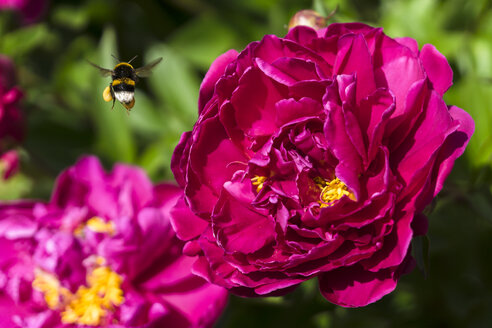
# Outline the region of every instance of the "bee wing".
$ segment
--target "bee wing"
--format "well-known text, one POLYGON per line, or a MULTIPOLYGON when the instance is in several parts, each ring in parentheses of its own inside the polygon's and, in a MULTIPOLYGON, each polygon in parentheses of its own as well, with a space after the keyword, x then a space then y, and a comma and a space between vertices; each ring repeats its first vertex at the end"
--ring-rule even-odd
POLYGON ((101 67, 87 60, 87 62, 99 70, 102 76, 105 77, 112 75, 113 71, 112 70, 101 67))
POLYGON ((146 77, 150 76, 152 69, 162 61, 162 57, 160 57, 158 58, 146 65, 142 67, 136 69, 135 72, 138 77, 146 77))

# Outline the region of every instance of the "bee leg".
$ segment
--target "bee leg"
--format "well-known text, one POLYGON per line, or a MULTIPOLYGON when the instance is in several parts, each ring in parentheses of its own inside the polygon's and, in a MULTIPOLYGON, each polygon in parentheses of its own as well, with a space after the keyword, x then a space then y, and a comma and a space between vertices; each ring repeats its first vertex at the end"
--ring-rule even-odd
POLYGON ((113 99, 112 108, 111 108, 113 111, 115 102, 115 99, 116 101, 114 92, 113 87, 111 82, 110 85, 110 92, 113 99))

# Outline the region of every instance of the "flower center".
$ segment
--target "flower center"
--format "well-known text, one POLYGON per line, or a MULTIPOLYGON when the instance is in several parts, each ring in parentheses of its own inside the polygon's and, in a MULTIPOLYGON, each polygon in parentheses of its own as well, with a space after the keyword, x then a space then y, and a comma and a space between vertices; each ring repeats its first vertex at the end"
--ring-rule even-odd
POLYGON ((264 182, 268 179, 267 178, 266 176, 260 176, 256 175, 252 178, 251 179, 252 185, 257 186, 256 191, 258 194, 263 187, 264 182))
POLYGON ((92 230, 96 232, 102 233, 106 233, 110 235, 113 235, 115 231, 115 226, 113 222, 112 221, 106 222, 101 218, 99 217, 93 217, 86 222, 87 227, 92 230))
POLYGON ((115 224, 111 221, 106 222, 106 221, 99 217, 95 216, 88 220, 84 223, 82 223, 75 229, 74 234, 78 236, 83 236, 83 229, 86 227, 91 230, 98 233, 105 233, 111 236, 114 235, 115 231, 115 224))
POLYGON ((332 206, 340 199, 344 196, 346 196, 355 201, 355 197, 353 193, 349 191, 347 186, 340 179, 336 178, 330 181, 325 180, 321 177, 317 177, 313 180, 321 190, 319 203, 321 208, 332 206))
POLYGON ((75 324, 91 326, 97 326, 101 324, 101 320, 107 315, 108 311, 113 311, 115 306, 121 305, 124 300, 123 292, 121 288, 122 277, 108 267, 104 266, 100 266, 93 269, 86 278, 87 284, 79 287, 74 295, 67 289, 61 286, 59 280, 53 275, 41 270, 36 270, 35 275, 35 279, 32 284, 35 289, 43 293, 46 302, 49 308, 53 310, 63 308, 61 315, 61 321, 65 324, 75 324))
POLYGON ((61 286, 57 278, 53 275, 40 269, 35 269, 35 278, 32 284, 33 288, 43 293, 45 301, 50 309, 56 309, 60 306, 61 300, 68 298, 72 295, 69 290, 61 286))
POLYGON ((107 314, 107 310, 113 310, 114 306, 118 306, 122 304, 124 300, 123 293, 121 289, 121 284, 122 280, 121 276, 114 272, 109 267, 97 267, 87 276, 87 283, 88 287, 84 286, 80 286, 74 296, 61 315, 63 324, 79 324, 83 325, 96 326, 100 324, 102 318, 107 314))

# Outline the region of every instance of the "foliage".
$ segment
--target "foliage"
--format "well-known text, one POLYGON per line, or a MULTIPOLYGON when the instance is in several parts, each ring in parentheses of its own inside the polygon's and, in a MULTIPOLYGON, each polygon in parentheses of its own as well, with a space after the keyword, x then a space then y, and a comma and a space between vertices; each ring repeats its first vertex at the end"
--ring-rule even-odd
POLYGON ((488 327, 492 321, 492 249, 489 245, 492 235, 492 128, 492 50, 492 0, 438 0, 302 0, 255 0, 245 1, 207 0, 156 1, 148 0, 68 1, 52 0, 41 22, 27 26, 20 24, 14 12, 0 12, 0 52, 11 57, 17 66, 20 87, 25 91, 24 106, 28 134, 21 150, 21 173, 0 188, 0 197, 4 199, 23 197, 48 198, 56 175, 83 154, 97 154, 108 167, 116 161, 141 165, 154 181, 172 180, 169 164, 172 152, 182 132, 190 129, 195 119, 199 84, 211 61, 229 48, 241 49, 248 43, 270 33, 284 35, 289 18, 298 10, 312 7, 329 12, 338 4, 340 9, 332 21, 361 21, 384 28, 391 37, 411 36, 420 44, 432 43, 449 59, 454 71, 454 85, 445 96, 446 101, 467 110, 475 119, 476 131, 465 154, 457 163, 431 214, 428 240, 421 240, 414 248, 421 269, 426 268, 426 278, 418 269, 403 277, 396 291, 375 304, 359 309, 345 309, 331 305, 320 296, 313 281, 304 284, 293 293, 283 298, 251 299, 231 298, 229 307, 217 326, 225 327, 488 327), (125 61, 137 54, 136 66, 142 65, 161 55, 164 59, 150 78, 139 81, 135 106, 130 115, 117 103, 112 111, 111 104, 102 100, 102 91, 109 83, 85 59, 109 68, 115 64, 111 53, 125 61))

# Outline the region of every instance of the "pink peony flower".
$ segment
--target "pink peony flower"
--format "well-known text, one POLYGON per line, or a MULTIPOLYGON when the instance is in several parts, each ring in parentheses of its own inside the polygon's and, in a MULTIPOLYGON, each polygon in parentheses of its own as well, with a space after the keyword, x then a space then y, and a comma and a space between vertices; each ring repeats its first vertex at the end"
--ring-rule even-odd
POLYGON ((47 6, 47 0, 0 0, 0 10, 13 10, 18 12, 21 16, 24 23, 28 24, 36 22, 41 16, 45 10, 47 6))
POLYGON ((452 71, 444 56, 431 45, 424 45, 420 51, 415 39, 390 39, 380 29, 357 23, 335 24, 318 31, 302 26, 291 29, 283 39, 269 34, 258 42, 251 43, 239 54, 232 50, 216 59, 202 82, 199 100, 199 117, 192 131, 184 133, 173 155, 172 168, 177 181, 186 191, 172 213, 172 223, 180 239, 187 241, 185 253, 199 256, 193 267, 195 273, 240 295, 259 296, 285 293, 307 279, 318 277, 321 294, 331 302, 348 307, 364 306, 393 291, 400 276, 413 267, 409 244, 413 236, 426 233, 427 218, 420 213, 439 192, 456 159, 462 154, 474 128, 472 118, 462 109, 444 104, 442 96, 452 83, 452 71))
POLYGON ((18 170, 18 153, 14 150, 9 150, 13 144, 22 141, 24 135, 23 122, 23 118, 19 106, 19 102, 22 96, 20 89, 15 86, 15 72, 13 64, 6 56, 0 55, 0 171, 4 179, 8 178, 18 170))
POLYGON ((153 186, 142 170, 124 165, 116 165, 110 174, 105 173, 98 160, 93 157, 85 157, 59 176, 50 203, 22 202, 0 205, 0 244, 3 250, 0 256, 0 327, 88 327, 210 327, 222 312, 227 300, 227 291, 191 274, 193 259, 182 255, 182 243, 176 238, 169 221, 169 211, 182 193, 180 188, 167 184, 153 186))

